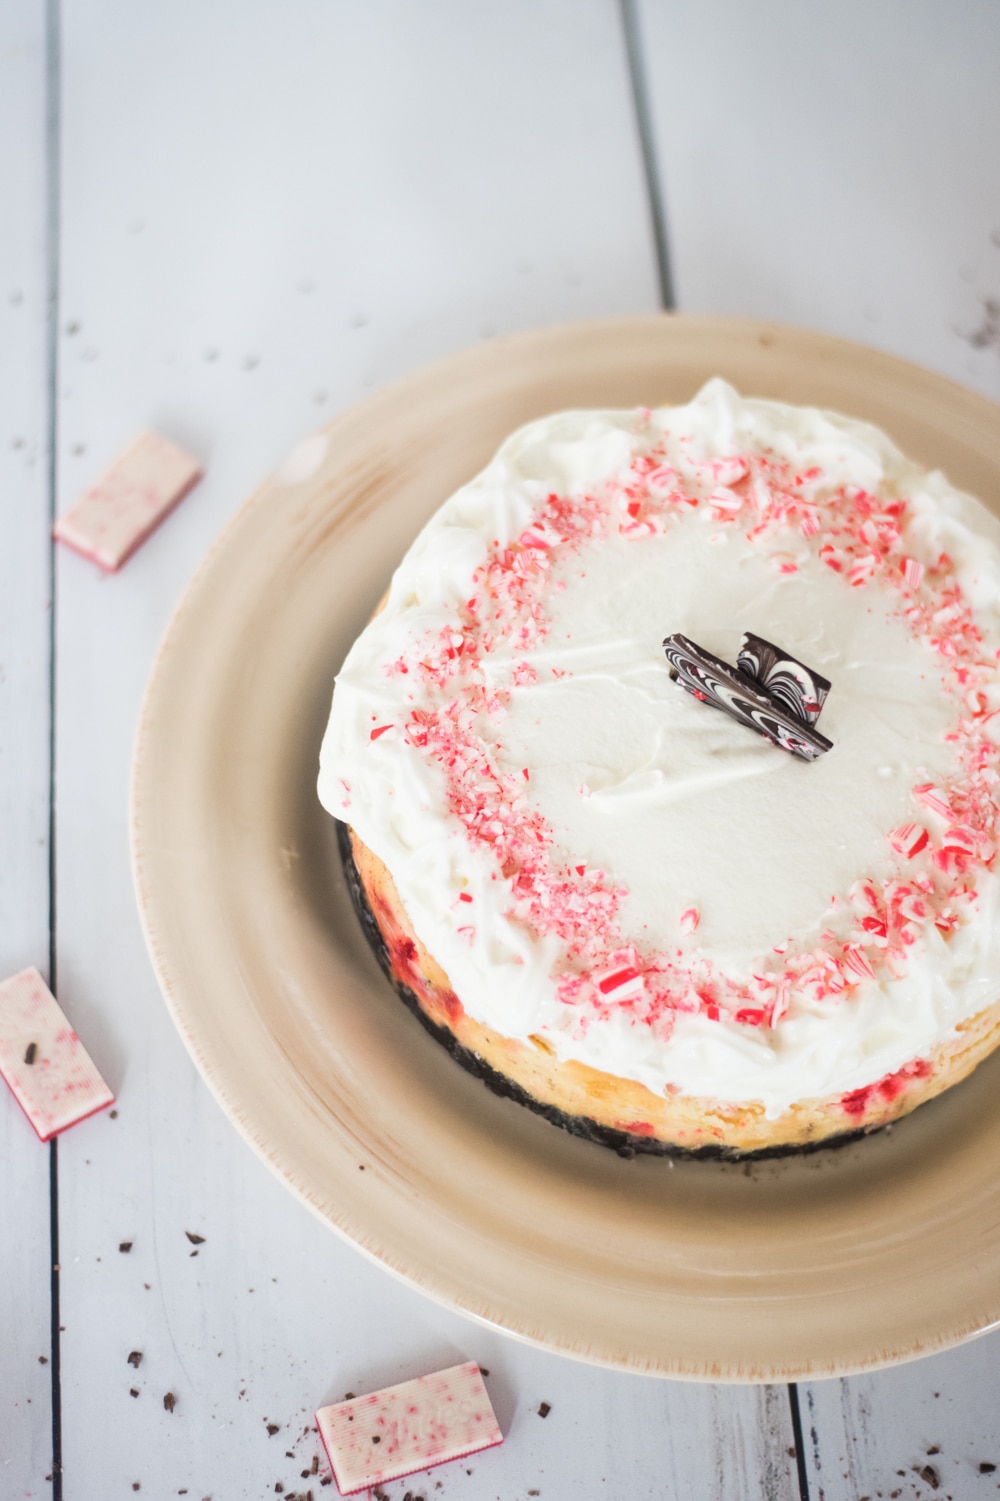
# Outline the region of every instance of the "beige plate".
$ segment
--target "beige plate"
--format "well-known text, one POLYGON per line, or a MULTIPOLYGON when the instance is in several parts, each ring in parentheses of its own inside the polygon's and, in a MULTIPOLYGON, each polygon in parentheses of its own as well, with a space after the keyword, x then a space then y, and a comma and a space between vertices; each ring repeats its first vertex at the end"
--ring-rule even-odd
POLYGON ((350 912, 330 821, 315 800, 316 761, 335 669, 384 590, 392 568, 426 518, 521 422, 560 408, 686 402, 709 375, 724 374, 745 393, 824 405, 880 423, 905 450, 991 502, 1000 497, 1000 421, 993 405, 935 376, 871 351, 803 332, 731 320, 654 317, 551 329, 483 345, 377 394, 308 441, 241 511, 198 572, 167 635, 152 676, 139 733, 134 776, 134 869, 147 940, 164 994, 185 1042, 222 1107, 270 1166, 322 1218, 386 1267, 438 1299, 545 1347, 612 1366, 694 1379, 753 1381, 848 1373, 942 1348, 984 1330, 1000 1318, 1000 1057, 890 1133, 832 1152, 747 1168, 656 1160, 623 1161, 486 1092, 422 1031, 381 977, 350 912))

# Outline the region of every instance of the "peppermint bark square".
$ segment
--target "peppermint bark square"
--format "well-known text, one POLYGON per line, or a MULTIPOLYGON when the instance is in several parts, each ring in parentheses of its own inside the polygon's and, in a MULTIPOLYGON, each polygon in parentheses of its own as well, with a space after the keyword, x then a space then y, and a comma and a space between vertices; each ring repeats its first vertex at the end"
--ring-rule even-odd
POLYGON ((116 572, 203 475, 199 462, 172 443, 153 432, 141 433, 76 505, 55 523, 55 537, 108 572, 116 572))
POLYGON ((113 1103, 114 1097, 39 972, 31 967, 0 984, 0 1072, 42 1142, 113 1103))
POLYGON ((354 1399, 322 1408, 316 1414, 317 1425, 339 1489, 345 1496, 502 1443, 502 1437, 477 1363, 469 1362, 354 1399))

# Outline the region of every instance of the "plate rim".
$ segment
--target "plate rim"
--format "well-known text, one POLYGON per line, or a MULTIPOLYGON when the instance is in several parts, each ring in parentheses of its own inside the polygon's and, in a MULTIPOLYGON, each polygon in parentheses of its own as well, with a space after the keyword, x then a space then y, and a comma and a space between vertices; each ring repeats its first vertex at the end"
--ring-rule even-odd
MULTIPOLYGON (((130 854, 141 925, 154 973, 175 1026, 214 1098, 258 1156, 315 1215, 376 1264, 438 1302, 534 1346, 609 1368, 695 1381, 753 1383, 841 1376, 880 1368, 957 1345, 1000 1325, 1000 1292, 993 1317, 959 1323, 915 1347, 831 1367, 820 1358, 796 1366, 747 1375, 737 1370, 676 1365, 666 1355, 654 1370, 620 1352, 586 1350, 537 1335, 468 1302, 414 1268, 398 1265, 384 1249, 370 1243, 361 1227, 331 1217, 286 1164, 276 1159, 264 1136, 231 1092, 222 1070, 203 1045, 194 1013, 181 996, 169 955, 161 940, 148 881, 147 852, 143 846, 143 810, 152 753, 150 742, 157 699, 193 607, 236 533, 272 495, 280 468, 252 491, 207 549, 180 597, 153 658, 136 729, 130 785, 130 854)), ((504 356, 509 351, 523 352, 569 337, 591 336, 597 339, 626 330, 680 328, 696 336, 698 330, 785 341, 803 348, 819 341, 838 361, 875 360, 884 371, 960 396, 961 402, 996 421, 1000 411, 989 399, 915 363, 844 339, 758 319, 657 313, 626 318, 606 318, 535 328, 463 349, 396 379, 341 411, 313 433, 334 447, 339 431, 391 407, 431 378, 443 378, 504 356)))

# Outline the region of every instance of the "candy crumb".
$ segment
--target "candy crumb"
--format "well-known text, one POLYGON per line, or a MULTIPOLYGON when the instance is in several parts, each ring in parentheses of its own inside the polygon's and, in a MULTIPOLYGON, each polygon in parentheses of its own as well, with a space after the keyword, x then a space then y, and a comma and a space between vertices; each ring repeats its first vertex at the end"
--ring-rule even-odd
POLYGON ((315 1418, 340 1493, 348 1495, 496 1445, 503 1440, 477 1363, 470 1362, 318 1410, 315 1418))

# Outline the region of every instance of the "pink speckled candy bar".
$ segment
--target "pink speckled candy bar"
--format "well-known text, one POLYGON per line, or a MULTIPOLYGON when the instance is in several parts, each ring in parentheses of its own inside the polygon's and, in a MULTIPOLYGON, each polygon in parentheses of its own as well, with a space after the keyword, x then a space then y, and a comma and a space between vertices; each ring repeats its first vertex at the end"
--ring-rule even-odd
POLYGON ((55 525, 54 536, 107 571, 116 571, 150 534, 201 477, 202 471, 196 460, 169 441, 151 432, 142 432, 89 491, 55 525))
POLYGON ((469 1362, 360 1397, 323 1408, 315 1414, 319 1430, 340 1492, 347 1495, 501 1443, 502 1437, 478 1365, 469 1362))
POLYGON ((0 984, 0 1072, 42 1142, 113 1103, 114 1098, 38 971, 31 967, 0 984))

